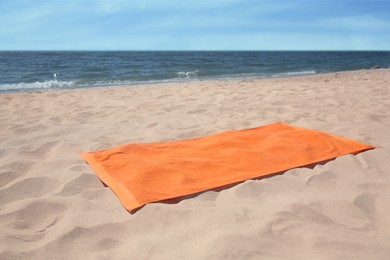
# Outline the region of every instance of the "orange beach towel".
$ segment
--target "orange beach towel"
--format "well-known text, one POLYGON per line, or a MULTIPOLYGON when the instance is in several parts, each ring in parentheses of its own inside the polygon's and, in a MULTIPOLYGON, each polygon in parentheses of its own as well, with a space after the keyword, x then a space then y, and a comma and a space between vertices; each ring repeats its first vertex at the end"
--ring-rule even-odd
POLYGON ((131 211, 149 203, 183 196, 255 178, 267 176, 290 169, 324 161, 346 154, 355 154, 362 151, 375 148, 372 146, 324 132, 297 127, 282 123, 275 123, 256 128, 234 131, 229 131, 193 139, 169 142, 147 143, 131 143, 96 152, 82 153, 82 156, 103 182, 113 190, 127 210, 131 211))

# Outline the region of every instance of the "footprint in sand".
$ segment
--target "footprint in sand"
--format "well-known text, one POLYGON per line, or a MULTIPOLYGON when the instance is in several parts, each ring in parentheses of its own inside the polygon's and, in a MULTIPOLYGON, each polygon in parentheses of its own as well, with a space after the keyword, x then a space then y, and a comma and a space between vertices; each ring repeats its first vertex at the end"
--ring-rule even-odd
POLYGON ((353 202, 355 206, 359 208, 368 218, 370 218, 375 215, 376 209, 375 203, 376 201, 376 195, 373 193, 364 193, 355 198, 353 202))
POLYGON ((272 184, 264 182, 254 181, 250 180, 238 185, 237 186, 234 191, 235 196, 240 199, 252 200, 259 201, 265 201, 269 198, 275 197, 280 191, 280 189, 276 186, 272 184))
MULTIPOLYGON (((67 233, 46 245, 45 250, 53 251, 58 255, 67 255, 70 259, 79 256, 77 248, 81 245, 90 252, 103 251, 110 250, 119 246, 122 242, 119 240, 115 239, 115 237, 121 237, 121 235, 127 231, 123 229, 123 225, 119 223, 111 223, 102 225, 85 228, 80 226, 76 227, 67 233)), ((38 251, 32 252, 35 256, 40 253, 38 248, 38 251)))
POLYGON ((11 162, 2 166, 2 168, 5 170, 0 173, 0 189, 4 187, 21 176, 25 174, 34 163, 34 162, 25 160, 27 161, 22 162, 18 161, 11 162))
POLYGON ((171 94, 164 94, 159 96, 155 99, 164 99, 169 98, 174 96, 171 94))
POLYGON ((20 150, 20 154, 24 156, 24 158, 41 159, 45 157, 53 148, 56 144, 57 146, 57 142, 49 142, 51 143, 37 144, 31 145, 27 145, 23 146, 20 150))
POLYGON ((33 132, 40 132, 47 129, 47 126, 45 125, 27 126, 24 125, 20 127, 15 127, 12 129, 14 134, 20 135, 29 134, 33 132))
POLYGON ((6 185, 15 179, 19 177, 22 173, 14 171, 5 171, 0 173, 0 188, 4 187, 6 185))
POLYGON ((153 128, 159 124, 157 121, 156 123, 152 123, 146 126, 146 128, 153 128))
POLYGON ((188 111, 188 114, 195 114, 207 112, 206 111, 205 109, 197 109, 199 110, 194 110, 188 111))
POLYGON ((4 205, 15 201, 27 198, 33 198, 40 197, 54 190, 56 186, 57 181, 51 178, 45 177, 39 177, 35 178, 30 178, 24 179, 9 186, 0 190, 0 205, 4 205))
POLYGON ((310 176, 305 183, 306 187, 330 187, 334 186, 334 185, 336 182, 335 178, 333 173, 328 171, 322 171, 321 173, 314 175, 310 176))
POLYGON ((60 193, 57 195, 64 196, 72 196, 80 193, 89 189, 91 189, 102 188, 102 184, 97 176, 93 174, 83 174, 79 176, 66 183, 64 187, 60 193))
POLYGON ((26 206, 15 211, 4 215, 0 216, 0 222, 8 223, 7 228, 18 230, 25 230, 31 233, 38 234, 46 232, 47 230, 56 225, 56 224, 67 209, 67 207, 65 204, 53 202, 43 201, 35 201, 26 206))

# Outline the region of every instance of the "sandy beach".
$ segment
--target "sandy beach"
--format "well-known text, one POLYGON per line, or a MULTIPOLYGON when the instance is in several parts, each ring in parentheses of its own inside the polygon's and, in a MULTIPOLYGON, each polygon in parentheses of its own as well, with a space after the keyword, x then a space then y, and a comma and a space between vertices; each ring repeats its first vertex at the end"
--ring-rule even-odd
POLYGON ((0 259, 321 259, 390 259, 390 69, 375 69, 303 76, 262 79, 196 81, 133 86, 22 93, 2 93, 0 97, 0 259), (275 122, 280 122, 325 131, 380 147, 355 155, 347 155, 313 168, 299 168, 290 170, 281 175, 259 180, 250 180, 219 192, 209 191, 173 204, 152 203, 133 214, 127 212, 110 188, 105 186, 80 156, 81 152, 93 151, 131 142, 155 142, 187 139, 229 130, 255 127, 275 122))

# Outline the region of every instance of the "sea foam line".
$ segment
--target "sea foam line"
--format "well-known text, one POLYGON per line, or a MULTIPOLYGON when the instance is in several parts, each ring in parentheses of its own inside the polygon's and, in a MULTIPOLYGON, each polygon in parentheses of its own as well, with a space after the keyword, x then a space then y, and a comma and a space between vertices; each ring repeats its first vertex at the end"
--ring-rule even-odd
POLYGON ((54 88, 52 89, 64 88, 68 88, 74 86, 74 82, 72 81, 68 81, 48 80, 50 81, 38 82, 28 83, 24 83, 4 84, 0 85, 0 91, 15 91, 20 90, 49 89, 54 88))
POLYGON ((288 76, 301 75, 305 75, 316 74, 317 72, 313 70, 308 70, 310 71, 304 71, 288 72, 277 73, 271 76, 274 76, 272 77, 284 76, 288 76))

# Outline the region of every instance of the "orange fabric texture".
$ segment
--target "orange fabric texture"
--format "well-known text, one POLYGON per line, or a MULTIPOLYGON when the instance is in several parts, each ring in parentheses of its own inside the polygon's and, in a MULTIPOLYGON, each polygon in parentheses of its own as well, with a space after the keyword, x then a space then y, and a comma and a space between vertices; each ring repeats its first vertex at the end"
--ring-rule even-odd
POLYGON ((244 181, 250 179, 267 176, 290 169, 324 161, 346 154, 354 154, 375 147, 357 141, 337 136, 324 132, 297 127, 282 123, 275 123, 260 127, 243 130, 222 132, 208 136, 193 139, 169 142, 149 143, 131 143, 96 152, 82 153, 82 157, 86 160, 102 181, 112 189, 129 212, 148 203, 174 198, 244 181))

